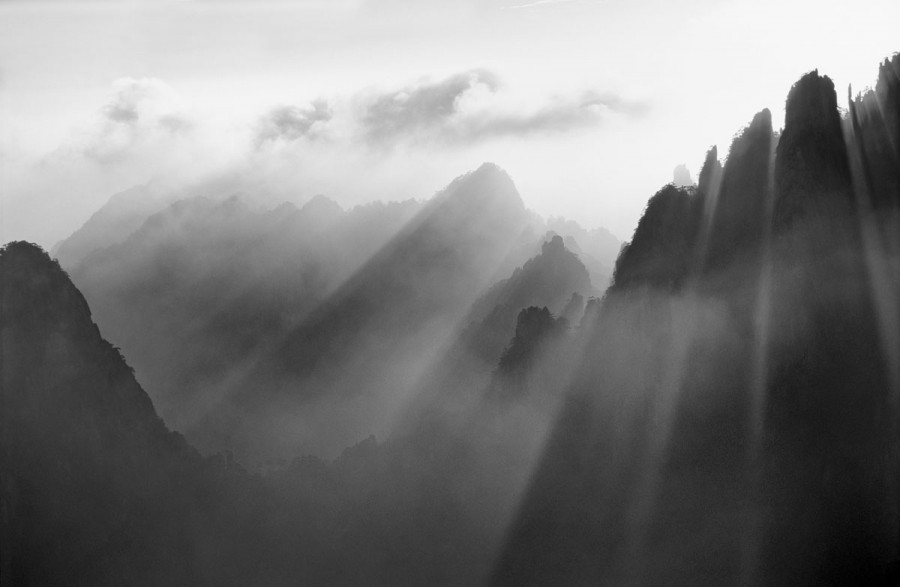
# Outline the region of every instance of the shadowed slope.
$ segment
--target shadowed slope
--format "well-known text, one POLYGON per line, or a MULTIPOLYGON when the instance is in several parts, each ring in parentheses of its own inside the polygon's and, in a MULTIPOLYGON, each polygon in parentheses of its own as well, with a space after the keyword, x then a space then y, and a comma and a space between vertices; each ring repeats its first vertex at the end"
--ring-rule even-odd
MULTIPOLYGON (((494 584, 673 584, 889 584, 896 580, 900 548, 897 482, 897 408, 891 404, 891 357, 886 353, 884 328, 897 329, 876 301, 900 301, 897 262, 888 247, 868 247, 862 242, 839 115, 831 82, 812 72, 791 89, 786 120, 771 174, 771 129, 763 112, 735 143, 724 170, 718 201, 713 198, 715 162, 708 159, 696 196, 668 185, 651 199, 630 244, 624 247, 585 356, 495 569, 494 584), (705 244, 700 219, 710 218, 709 259, 705 272, 691 263, 705 244), (890 294, 872 296, 874 286, 890 294), (735 255, 738 250, 765 254, 735 255)), ((891 207, 869 221, 883 236, 899 229, 891 207)))
POLYGON ((115 347, 101 338, 86 302, 59 266, 34 245, 18 242, 5 246, 0 254, 0 283, 2 287, 2 479, 3 521, 2 574, 12 584, 135 584, 184 583, 195 577, 190 527, 180 522, 187 511, 201 511, 196 480, 185 473, 200 464, 199 456, 179 436, 167 430, 115 347))

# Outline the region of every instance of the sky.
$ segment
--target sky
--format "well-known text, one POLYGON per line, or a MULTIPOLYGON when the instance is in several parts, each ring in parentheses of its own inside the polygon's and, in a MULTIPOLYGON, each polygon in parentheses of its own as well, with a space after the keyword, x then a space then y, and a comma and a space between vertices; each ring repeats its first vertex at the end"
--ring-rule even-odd
POLYGON ((621 239, 629 239, 648 198, 672 178, 673 169, 683 162, 695 176, 708 148, 716 144, 723 159, 733 136, 762 108, 771 108, 775 127, 781 126, 786 92, 803 73, 815 69, 833 78, 842 104, 849 84, 857 91, 875 82, 879 62, 900 49, 895 24, 900 21, 900 2, 874 0, 851 3, 808 0, 287 0, 0 1, 0 240, 27 239, 49 248, 79 227, 114 193, 141 184, 190 185, 224 175, 244 178, 238 191, 251 199, 303 201, 322 193, 347 207, 375 199, 427 198, 456 177, 489 160, 509 171, 527 206, 543 216, 563 215, 589 228, 604 226, 621 239))

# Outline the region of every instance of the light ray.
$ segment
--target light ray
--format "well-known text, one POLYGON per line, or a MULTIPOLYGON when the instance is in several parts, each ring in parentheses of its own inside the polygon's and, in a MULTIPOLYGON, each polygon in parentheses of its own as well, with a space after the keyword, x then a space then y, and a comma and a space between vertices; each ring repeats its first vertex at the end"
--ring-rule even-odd
POLYGON ((751 498, 746 506, 744 531, 742 537, 741 570, 741 585, 758 585, 759 550, 762 538, 762 522, 757 504, 761 487, 763 470, 762 453, 765 428, 766 401, 769 366, 768 362, 772 308, 773 278, 773 230, 775 191, 774 182, 774 148, 768 160, 762 241, 761 262, 753 321, 753 350, 750 389, 749 437, 747 465, 749 472, 751 498))

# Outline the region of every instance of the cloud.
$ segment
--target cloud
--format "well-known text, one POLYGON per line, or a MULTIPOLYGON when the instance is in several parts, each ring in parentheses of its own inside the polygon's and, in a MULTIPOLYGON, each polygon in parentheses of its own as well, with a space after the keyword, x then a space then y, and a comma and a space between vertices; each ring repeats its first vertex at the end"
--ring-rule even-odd
POLYGON ((638 102, 630 102, 611 94, 598 94, 594 92, 586 92, 576 98, 558 98, 543 104, 533 111, 521 113, 497 111, 474 113, 464 117, 455 128, 448 129, 456 140, 467 142, 495 137, 512 136, 522 137, 527 135, 571 132, 591 128, 601 124, 610 114, 636 116, 646 112, 646 106, 638 102))
POLYGON ((333 118, 333 112, 326 100, 317 100, 306 106, 302 107, 288 105, 276 107, 260 119, 255 139, 257 147, 267 142, 282 141, 291 142, 305 137, 316 138, 322 134, 324 126, 333 118))
POLYGON ((514 95, 502 91, 500 77, 487 70, 473 70, 453 75, 437 82, 427 82, 363 99, 363 112, 358 121, 365 139, 372 145, 386 147, 403 142, 457 144, 469 144, 496 138, 572 132, 595 127, 611 116, 641 116, 646 110, 646 105, 624 99, 614 94, 585 91, 573 96, 545 98, 526 107, 516 102, 514 95))
POLYGON ((80 151, 85 157, 101 164, 109 164, 127 157, 137 148, 152 142, 163 140, 172 135, 182 135, 191 131, 194 123, 182 112, 183 107, 177 95, 169 85, 157 78, 120 78, 113 83, 111 96, 106 104, 101 107, 99 115, 92 126, 81 133, 68 148, 80 151))
POLYGON ((499 78, 491 72, 484 70, 475 70, 457 74, 437 82, 420 84, 377 96, 367 104, 361 122, 367 137, 374 142, 383 142, 396 138, 424 132, 438 132, 455 116, 459 113, 461 99, 468 93, 480 86, 493 93, 499 86, 499 78))
MULTIPOLYGON (((192 108, 164 81, 152 78, 117 79, 106 96, 52 153, 24 154, 14 143, 14 136, 0 136, 0 154, 6 163, 5 230, 49 245, 71 232, 111 194, 148 181, 165 181, 167 185, 190 185, 215 177, 239 177, 258 198, 290 199, 324 192, 347 204, 376 199, 407 198, 435 191, 460 171, 488 159, 499 159, 525 178, 538 153, 555 153, 559 145, 546 137, 591 140, 591 132, 612 121, 640 115, 645 106, 612 93, 556 90, 557 95, 520 90, 490 70, 474 69, 428 80, 328 96, 319 100, 222 115, 201 106, 192 108), (366 174, 347 173, 348 169, 366 169, 366 174)), ((618 125, 608 125, 611 133, 620 130, 618 125)))

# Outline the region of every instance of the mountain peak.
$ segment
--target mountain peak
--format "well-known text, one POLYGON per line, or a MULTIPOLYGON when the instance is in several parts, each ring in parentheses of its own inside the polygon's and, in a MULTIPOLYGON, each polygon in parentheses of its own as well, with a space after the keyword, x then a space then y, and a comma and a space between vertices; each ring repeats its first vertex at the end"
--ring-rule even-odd
POLYGON ((344 212, 344 209, 335 201, 321 194, 316 194, 301 207, 301 212, 306 213, 311 213, 317 215, 324 215, 333 216, 344 212))
POLYGON ((2 307, 5 327, 15 318, 28 322, 29 328, 35 326, 38 322, 47 323, 53 322, 63 326, 73 317, 90 320, 90 311, 86 302, 57 262, 53 259, 38 245, 23 241, 13 241, 0 248, 0 274, 2 278, 2 307))
POLYGON ((566 248, 562 237, 557 234, 553 234, 551 238, 543 243, 541 255, 544 256, 553 256, 561 254, 566 248))
POLYGON ((717 146, 713 145, 707 152, 698 180, 698 190, 707 196, 713 198, 717 193, 722 173, 722 166, 718 159, 718 153, 717 146))
POLYGON ((835 89, 833 81, 827 76, 820 76, 817 70, 813 70, 800 78, 791 88, 786 101, 785 116, 785 127, 800 124, 815 124, 821 121, 828 121, 839 119, 835 89))
POLYGON ((435 199, 443 204, 449 204, 453 207, 466 209, 470 213, 483 214, 506 219, 510 225, 525 224, 525 207, 517 189, 508 173, 494 163, 484 163, 475 170, 460 176, 453 180, 435 199))
POLYGON ((69 278, 68 274, 39 245, 17 240, 0 248, 0 314, 3 318, 4 340, 11 341, 3 347, 3 363, 14 367, 4 374, 4 383, 13 382, 3 392, 3 400, 22 403, 51 401, 63 406, 70 402, 91 402, 116 410, 127 422, 139 422, 148 427, 163 429, 149 398, 136 382, 132 372, 116 348, 102 338, 85 299, 69 278), (25 397, 20 394, 31 384, 21 383, 33 373, 45 371, 52 382, 42 386, 40 397, 25 397), (82 385, 93 379, 104 383, 95 385, 82 385), (66 382, 78 381, 79 385, 70 385, 66 382))
POLYGON ((845 141, 833 81, 826 76, 820 76, 816 70, 805 75, 791 88, 786 102, 785 127, 778 144, 775 166, 775 221, 780 226, 786 226, 801 218, 837 218, 850 214, 851 194, 851 181, 845 141))
POLYGON ((502 175, 508 178, 509 177, 506 171, 501 167, 497 164, 492 162, 484 162, 472 173, 476 174, 493 175, 502 175))

